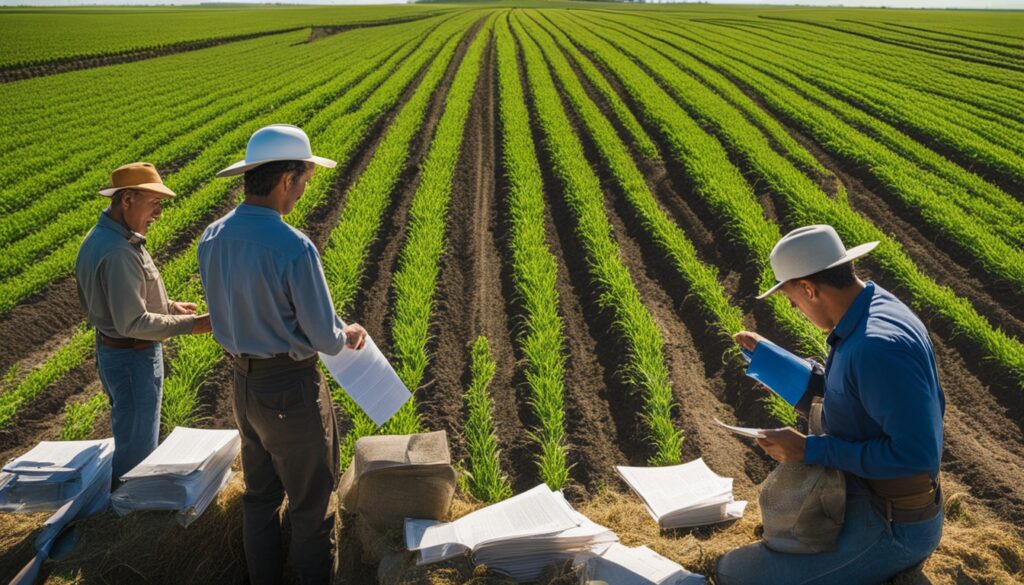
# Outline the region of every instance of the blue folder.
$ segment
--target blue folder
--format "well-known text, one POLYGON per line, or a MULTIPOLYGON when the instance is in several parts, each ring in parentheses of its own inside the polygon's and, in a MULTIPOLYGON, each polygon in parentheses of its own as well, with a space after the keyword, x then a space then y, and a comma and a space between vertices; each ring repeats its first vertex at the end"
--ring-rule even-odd
POLYGON ((749 362, 746 374, 765 385, 791 405, 796 405, 805 393, 813 369, 809 362, 767 340, 760 340, 753 353, 741 348, 742 353, 749 362))

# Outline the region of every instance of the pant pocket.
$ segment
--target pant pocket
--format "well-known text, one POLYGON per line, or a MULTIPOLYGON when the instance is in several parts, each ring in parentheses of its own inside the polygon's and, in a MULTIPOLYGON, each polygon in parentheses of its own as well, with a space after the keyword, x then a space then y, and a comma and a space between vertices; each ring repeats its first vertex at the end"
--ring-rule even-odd
POLYGON ((316 411, 315 404, 316 398, 315 394, 317 390, 311 377, 307 372, 293 372, 288 374, 248 380, 248 395, 258 409, 271 418, 281 419, 290 418, 311 418, 316 411))

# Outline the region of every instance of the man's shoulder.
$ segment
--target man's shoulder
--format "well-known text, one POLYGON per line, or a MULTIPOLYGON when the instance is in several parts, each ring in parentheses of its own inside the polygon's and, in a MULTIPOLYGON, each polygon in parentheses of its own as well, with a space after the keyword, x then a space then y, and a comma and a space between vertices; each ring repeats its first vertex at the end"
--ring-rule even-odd
POLYGON ((252 244, 276 255, 287 257, 294 257, 304 253, 311 249, 316 250, 312 243, 305 234, 282 221, 253 223, 247 216, 232 212, 208 225, 200 240, 200 248, 218 240, 241 242, 252 244))
POLYGON ((97 225, 85 237, 79 249, 78 262, 88 261, 97 264, 110 257, 138 255, 130 243, 118 234, 97 225))

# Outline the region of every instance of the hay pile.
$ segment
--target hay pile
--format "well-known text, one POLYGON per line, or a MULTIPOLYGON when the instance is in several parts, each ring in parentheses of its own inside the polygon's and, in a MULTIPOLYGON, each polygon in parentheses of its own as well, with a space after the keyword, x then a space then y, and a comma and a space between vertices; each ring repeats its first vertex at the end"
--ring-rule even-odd
POLYGON ((0 583, 8 583, 35 555, 35 541, 47 519, 52 515, 48 512, 28 514, 0 514, 0 583))

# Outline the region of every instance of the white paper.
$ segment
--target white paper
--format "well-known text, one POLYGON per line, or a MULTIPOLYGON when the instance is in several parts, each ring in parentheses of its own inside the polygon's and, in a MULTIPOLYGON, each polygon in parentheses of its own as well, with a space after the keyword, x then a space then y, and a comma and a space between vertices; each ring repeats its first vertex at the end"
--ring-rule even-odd
POLYGON ((658 554, 645 546, 632 548, 617 544, 613 544, 599 556, 584 555, 576 564, 585 564, 585 574, 589 580, 597 580, 616 585, 699 585, 705 582, 703 576, 689 572, 676 563, 658 554))
POLYGON ((751 438, 766 438, 764 431, 765 429, 742 427, 734 426, 724 423, 715 417, 713 420, 720 426, 736 434, 751 438))
POLYGON ((552 492, 548 486, 542 484, 530 490, 467 515, 450 523, 410 519, 406 519, 405 530, 406 547, 410 550, 421 552, 420 564, 438 561, 493 543, 495 547, 504 545, 507 541, 557 533, 579 526, 582 522, 557 494, 552 492))
POLYGON ((411 394, 369 335, 367 335, 363 349, 357 350, 345 347, 335 356, 320 353, 321 360, 342 389, 349 395, 378 426, 383 425, 411 398, 411 394))
POLYGON ((43 441, 29 451, 4 465, 3 471, 23 475, 48 475, 75 473, 95 459, 101 451, 104 441, 43 441))
POLYGON ((718 476, 706 466, 701 458, 685 464, 663 467, 628 467, 620 466, 616 469, 644 501, 657 520, 678 511, 705 506, 724 504, 731 501, 732 479, 718 476))
POLYGON ((163 443, 137 466, 122 476, 123 480, 155 476, 170 475, 182 477, 195 472, 209 459, 229 443, 240 440, 238 431, 233 429, 224 430, 198 429, 176 427, 163 443))

